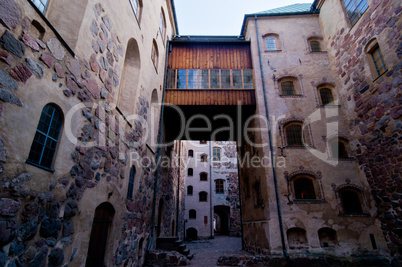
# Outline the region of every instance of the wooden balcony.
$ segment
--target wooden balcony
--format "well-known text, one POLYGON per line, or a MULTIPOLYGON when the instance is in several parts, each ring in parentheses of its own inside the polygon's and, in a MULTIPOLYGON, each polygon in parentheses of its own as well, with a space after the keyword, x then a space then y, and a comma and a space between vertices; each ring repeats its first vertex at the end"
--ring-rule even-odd
POLYGON ((256 105, 255 96, 255 90, 253 89, 248 90, 244 89, 220 89, 214 90, 210 89, 206 90, 198 89, 167 89, 165 96, 165 103, 173 105, 187 105, 196 106, 215 105, 213 106, 222 105, 230 106, 237 105, 256 105))

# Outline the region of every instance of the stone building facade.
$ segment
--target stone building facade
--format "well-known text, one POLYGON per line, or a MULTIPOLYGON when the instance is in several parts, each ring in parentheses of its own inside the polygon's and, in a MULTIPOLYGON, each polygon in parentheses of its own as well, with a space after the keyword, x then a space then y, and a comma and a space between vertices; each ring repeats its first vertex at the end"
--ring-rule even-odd
POLYGON ((187 239, 207 238, 211 238, 215 235, 224 235, 241 236, 240 200, 238 184, 237 150, 235 142, 209 141, 182 141, 185 145, 185 149, 182 154, 186 158, 185 173, 185 221, 185 235, 187 239))

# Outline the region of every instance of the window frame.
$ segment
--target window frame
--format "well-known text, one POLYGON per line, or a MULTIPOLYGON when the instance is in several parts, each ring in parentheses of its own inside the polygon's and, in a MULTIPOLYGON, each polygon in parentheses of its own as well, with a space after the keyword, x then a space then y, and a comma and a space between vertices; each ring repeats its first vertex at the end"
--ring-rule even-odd
POLYGON ((199 202, 208 202, 208 193, 206 191, 203 191, 199 192, 199 202), (205 196, 205 201, 204 199, 205 196))
POLYGON ((348 142, 346 139, 337 137, 339 138, 333 138, 328 142, 330 153, 331 158, 339 160, 347 160, 351 159, 348 147, 348 142), (345 154, 342 155, 342 157, 339 157, 339 153, 340 151, 339 147, 342 147, 338 145, 338 150, 335 154, 334 152, 334 148, 333 146, 335 143, 342 144, 343 149, 345 154))
POLYGON ((323 52, 321 45, 321 42, 320 41, 315 39, 312 39, 310 40, 309 41, 310 52, 312 53, 323 52), (314 48, 313 43, 316 43, 318 45, 318 50, 316 50, 317 47, 315 47, 314 48))
POLYGON ((288 76, 280 78, 277 81, 277 83, 279 91, 279 96, 284 98, 303 97, 301 86, 299 79, 295 77, 291 76, 288 76), (287 83, 290 82, 293 84, 293 89, 294 93, 292 94, 284 94, 283 85, 285 83, 287 83))
POLYGON ((143 5, 142 0, 129 0, 131 6, 136 19, 138 23, 140 23, 142 15, 142 9, 143 5), (133 3, 135 2, 136 4, 133 3))
POLYGON ((333 91, 330 87, 326 86, 320 86, 322 87, 318 87, 318 93, 321 107, 322 106, 334 106, 335 104, 335 100, 334 96, 333 91), (324 103, 323 99, 322 90, 329 90, 332 101, 328 102, 329 103, 324 103))
MULTIPOLYGON (((294 201, 316 201, 321 199, 317 198, 316 187, 314 182, 312 178, 307 176, 301 175, 302 176, 297 176, 292 179, 293 190, 294 196, 294 201), (310 195, 312 192, 312 197, 306 198, 302 197, 298 197, 300 192, 301 195, 303 193, 299 191, 304 191, 302 190, 307 188, 302 188, 296 187, 296 183, 298 183, 302 180, 308 181, 308 190, 310 195)), ((300 185, 300 187, 302 186, 306 186, 306 184, 302 184, 304 185, 300 185)))
POLYGON ((200 161, 203 162, 208 162, 208 155, 204 153, 200 155, 200 161))
POLYGON ((213 161, 220 161, 221 159, 221 148, 219 147, 213 147, 213 161))
POLYGON ((136 172, 135 166, 133 164, 132 167, 130 169, 129 181, 128 185, 127 196, 126 198, 130 200, 133 200, 134 190, 134 184, 136 172))
POLYGON ((45 14, 46 11, 49 5, 49 1, 51 0, 30 0, 35 7, 43 14, 45 14), (42 2, 46 1, 46 3, 45 4, 42 2), (43 6, 43 9, 40 7, 43 6))
POLYGON ((349 22, 351 26, 352 27, 357 24, 357 23, 367 10, 368 10, 369 6, 367 0, 347 0, 343 0, 343 5, 345 12, 346 17, 347 17, 349 22), (349 9, 352 5, 353 3, 353 12, 350 14, 348 11, 348 7, 349 9), (366 8, 362 11, 359 9, 360 5, 361 7, 363 2, 363 8, 365 6, 366 8), (346 1, 348 2, 346 3, 345 1, 346 1), (354 15, 357 14, 357 16, 354 15))
POLYGON ((156 42, 154 38, 152 44, 151 59, 155 68, 156 72, 158 71, 159 55, 158 47, 156 42))
POLYGON ((164 40, 165 40, 167 26, 166 25, 166 21, 163 9, 161 9, 159 25, 159 30, 163 41, 164 40))
POLYGON ((215 193, 218 194, 224 194, 225 192, 225 183, 224 179, 216 179, 215 182, 215 193))
POLYGON ((279 35, 275 33, 267 33, 269 34, 265 34, 262 36, 264 40, 265 48, 265 52, 273 52, 282 51, 282 46, 280 40, 279 35), (268 42, 269 41, 271 42, 268 42))
MULTIPOLYGON (((302 147, 306 146, 303 144, 305 143, 303 139, 303 123, 298 121, 293 121, 288 123, 283 126, 285 137, 286 142, 286 146, 291 147, 302 147), (293 126, 297 126, 300 127, 300 137, 296 137, 301 139, 299 143, 300 144, 294 144, 294 142, 291 144, 289 144, 290 137, 288 135, 287 127, 288 128, 293 126)), ((298 141, 299 141, 299 140, 295 140, 298 141)))
POLYGON ((383 56, 381 52, 381 50, 378 44, 372 49, 371 54, 372 59, 374 67, 378 76, 377 77, 377 78, 381 76, 386 73, 387 69, 384 61, 383 56), (378 58, 379 60, 380 58, 381 65, 379 68, 376 63, 378 58), (378 52, 378 56, 379 57, 375 58, 374 53, 377 52, 378 52), (379 69, 383 68, 383 71, 384 72, 380 73, 379 69))
POLYGON ((200 180, 201 181, 208 181, 208 173, 204 172, 202 172, 199 174, 200 180))
POLYGON ((62 134, 62 129, 64 121, 63 113, 59 107, 54 104, 50 103, 44 106, 40 114, 40 116, 35 132, 33 140, 31 145, 26 163, 49 171, 54 173, 53 165, 54 165, 56 153, 60 142, 60 138, 62 134), (50 165, 48 166, 43 164, 42 161, 45 151, 46 145, 48 144, 48 140, 55 143, 53 151, 51 156, 50 165), (40 125, 47 123, 40 119, 46 119, 45 117, 50 114, 44 113, 47 106, 52 108, 49 125, 48 123, 46 126, 47 128, 46 133, 39 129, 40 125), (59 123, 58 129, 53 129, 58 133, 56 138, 50 136, 50 132, 52 124, 54 120, 56 112, 58 113, 58 119, 57 123, 59 123), (39 137, 44 137, 43 145, 35 140, 37 136, 39 137), (40 155, 38 163, 34 158, 33 160, 34 155, 30 153, 35 153, 40 155), (37 146, 43 146, 38 150, 42 151, 38 154, 34 149, 34 145, 37 146))

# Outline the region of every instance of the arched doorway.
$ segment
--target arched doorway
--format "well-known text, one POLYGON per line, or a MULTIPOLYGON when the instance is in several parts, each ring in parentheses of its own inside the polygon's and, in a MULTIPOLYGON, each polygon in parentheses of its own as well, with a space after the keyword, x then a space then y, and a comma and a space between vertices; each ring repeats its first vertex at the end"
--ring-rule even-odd
POLYGON ((160 237, 161 233, 163 226, 162 228, 163 220, 164 204, 162 197, 159 202, 158 214, 157 229, 157 237, 160 237))
POLYGON ((230 207, 228 206, 215 206, 214 209, 214 218, 216 222, 215 229, 214 228, 216 236, 217 235, 229 235, 230 231, 230 207))
POLYGON ((99 266, 105 266, 104 261, 105 254, 109 229, 112 223, 113 217, 115 213, 114 207, 108 202, 104 202, 98 206, 95 210, 94 220, 93 221, 88 250, 86 262, 86 267, 99 266))
POLYGON ((197 240, 198 236, 198 231, 194 228, 188 228, 186 231, 186 238, 192 240, 197 240))

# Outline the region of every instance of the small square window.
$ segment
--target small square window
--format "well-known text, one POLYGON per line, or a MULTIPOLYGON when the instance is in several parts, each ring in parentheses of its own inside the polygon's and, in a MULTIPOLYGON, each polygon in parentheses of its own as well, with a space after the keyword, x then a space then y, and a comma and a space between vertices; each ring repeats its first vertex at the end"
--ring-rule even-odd
POLYGON ((273 37, 269 37, 267 38, 266 39, 267 50, 269 51, 275 51, 277 50, 276 43, 276 39, 273 37))
POLYGON ((379 47, 377 46, 372 52, 371 54, 378 76, 380 76, 385 73, 386 69, 382 55, 379 47))

